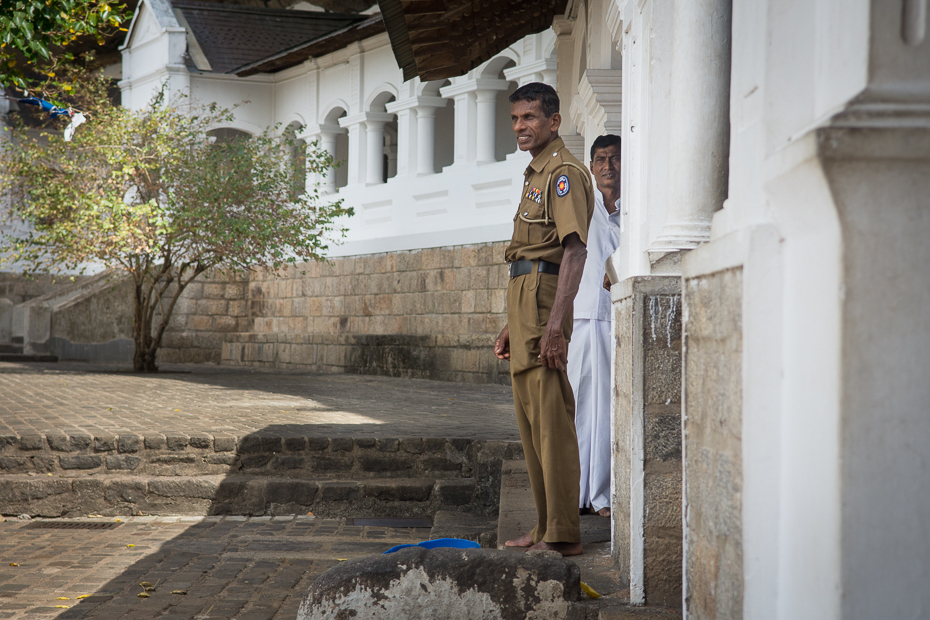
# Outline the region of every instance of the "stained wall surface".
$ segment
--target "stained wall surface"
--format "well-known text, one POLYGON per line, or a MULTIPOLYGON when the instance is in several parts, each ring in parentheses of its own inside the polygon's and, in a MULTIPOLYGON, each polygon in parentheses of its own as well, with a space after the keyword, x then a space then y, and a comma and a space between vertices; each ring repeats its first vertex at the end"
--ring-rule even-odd
POLYGON ((685 607, 689 618, 696 620, 726 620, 742 618, 743 567, 742 552, 742 446, 741 429, 742 407, 742 269, 738 268, 686 280, 684 284, 684 309, 687 328, 684 346, 685 384, 684 405, 685 485, 687 512, 685 524, 687 544, 685 551, 686 582, 685 607))

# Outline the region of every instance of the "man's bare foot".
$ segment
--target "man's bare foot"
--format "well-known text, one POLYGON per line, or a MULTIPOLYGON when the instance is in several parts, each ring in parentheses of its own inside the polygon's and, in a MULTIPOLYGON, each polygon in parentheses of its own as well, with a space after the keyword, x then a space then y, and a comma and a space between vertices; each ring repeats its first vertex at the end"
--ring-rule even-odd
POLYGON ((602 517, 606 518, 611 516, 611 510, 608 506, 598 510, 596 514, 597 514, 602 517))
POLYGON ((533 546, 533 540, 531 535, 532 534, 528 533, 516 539, 509 540, 505 542, 505 547, 527 548, 533 546))
POLYGON ((529 551, 538 550, 551 550, 560 553, 563 557, 581 555, 583 552, 583 547, 582 543, 556 542, 552 543, 548 543, 544 541, 540 541, 530 547, 529 551))

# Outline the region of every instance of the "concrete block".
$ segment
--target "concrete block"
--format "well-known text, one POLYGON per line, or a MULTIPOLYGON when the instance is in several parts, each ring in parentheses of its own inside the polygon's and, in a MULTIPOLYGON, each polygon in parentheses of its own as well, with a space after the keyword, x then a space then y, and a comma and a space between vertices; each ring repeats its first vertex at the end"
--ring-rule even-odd
POLYGON ((43 436, 37 433, 31 433, 25 434, 25 433, 20 436, 19 446, 22 451, 31 451, 40 450, 44 447, 43 436))
POLYGON ((106 456, 106 465, 108 470, 135 470, 141 463, 142 459, 138 457, 127 455, 106 456))
POLYGON ((205 433, 195 433, 188 433, 190 447, 201 449, 212 449, 213 440, 211 436, 205 433))
POLYGON ((306 468, 307 463, 307 459, 303 457, 294 455, 279 455, 274 456, 270 463, 270 468, 273 470, 293 470, 306 468))
POLYGON ((466 505, 472 502, 477 489, 477 485, 475 480, 470 478, 464 479, 455 479, 439 480, 436 484, 436 491, 438 494, 439 500, 442 504, 459 506, 466 505))
POLYGON ((146 433, 144 437, 144 444, 146 449, 153 450, 163 450, 167 449, 167 444, 165 436, 160 433, 146 433))
POLYGON ((380 438, 376 440, 376 444, 378 451, 383 452, 398 452, 400 444, 400 440, 396 438, 380 438))
POLYGON ((238 442, 238 452, 241 454, 246 454, 261 452, 261 438, 256 435, 247 435, 240 438, 238 442))
POLYGON ((312 481, 302 480, 270 480, 266 483, 265 498, 267 502, 279 504, 285 504, 294 503, 305 506, 312 505, 317 492, 318 487, 316 483, 312 481))
POLYGON ((330 439, 325 437, 308 437, 306 448, 309 451, 322 451, 327 449, 330 445, 330 439))
POLYGON ((103 460, 100 456, 92 455, 75 455, 73 456, 60 456, 59 462, 62 469, 70 470, 73 469, 94 469, 102 466, 103 460))
POLYGON ((347 451, 352 451, 354 446, 354 441, 350 438, 332 438, 330 442, 330 447, 332 452, 347 451))
POLYGON ((411 454, 421 454, 424 450, 424 440, 421 438, 409 438, 400 440, 400 449, 405 452, 411 454))
POLYGON ((147 484, 144 480, 130 479, 106 480, 104 491, 104 499, 109 503, 135 503, 143 500, 148 491, 147 484))
POLYGON ((117 451, 118 436, 116 434, 108 433, 99 434, 94 437, 94 450, 98 452, 117 451))
POLYGON ((271 461, 273 457, 271 454, 250 454, 248 455, 240 456, 240 460, 243 470, 254 469, 261 469, 268 465, 271 461))
POLYGON ((321 456, 312 456, 307 459, 308 465, 311 471, 320 473, 341 472, 346 472, 353 469, 355 462, 351 457, 321 456))
POLYGON ((367 481, 364 485, 365 496, 385 501, 427 501, 431 495, 435 481, 430 479, 388 479, 367 481))
POLYGON ((123 453, 136 453, 143 449, 143 437, 137 434, 131 433, 127 433, 125 434, 120 434, 118 438, 117 447, 118 452, 123 453))
POLYGON ((172 498, 178 497, 208 499, 213 499, 217 496, 218 483, 214 480, 203 478, 153 478, 148 481, 148 488, 149 492, 160 496, 172 498))
POLYGON ((288 452, 305 451, 307 444, 307 438, 300 436, 298 437, 287 437, 283 438, 284 447, 288 452))
POLYGON ((236 449, 236 437, 229 435, 214 435, 213 442, 215 452, 229 452, 236 449))
POLYGON ((350 501, 357 500, 360 496, 362 491, 362 487, 359 483, 352 481, 342 482, 344 481, 325 481, 320 483, 320 499, 323 501, 350 501))
POLYGON ((373 438, 355 438, 354 442, 356 446, 360 448, 365 449, 375 448, 377 444, 377 440, 373 438))
POLYGON ((277 453, 283 451, 283 438, 276 435, 261 435, 260 440, 261 452, 270 452, 277 453))
POLYGON ((91 449, 93 445, 93 438, 91 435, 83 433, 69 433, 71 449, 74 451, 86 451, 91 449))
POLYGON ((167 449, 173 451, 180 451, 185 449, 189 444, 189 438, 186 434, 178 433, 171 433, 165 435, 167 449))
POLYGON ((413 461, 407 457, 397 456, 384 456, 364 455, 358 457, 358 463, 363 471, 372 472, 385 472, 408 471, 412 469, 413 461))
POLYGON ((213 454, 205 456, 205 462, 210 465, 217 465, 236 466, 239 462, 239 458, 236 454, 223 453, 218 454, 213 454))

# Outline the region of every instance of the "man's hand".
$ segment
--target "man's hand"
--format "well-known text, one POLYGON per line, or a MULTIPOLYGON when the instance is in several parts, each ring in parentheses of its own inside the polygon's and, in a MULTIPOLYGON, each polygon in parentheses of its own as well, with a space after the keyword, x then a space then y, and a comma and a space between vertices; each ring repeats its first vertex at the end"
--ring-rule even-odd
MULTIPOLYGON (((552 369, 564 371, 567 364, 567 346, 561 329, 561 325, 556 325, 554 329, 547 328, 542 337, 540 343, 541 352, 539 358, 542 365, 552 369)), ((550 321, 549 325, 553 325, 550 321)))
POLYGON ((603 288, 609 291, 610 291, 611 287, 611 283, 608 275, 605 272, 603 284, 603 288))
POLYGON ((572 233, 563 240, 564 252, 559 274, 555 298, 545 331, 540 342, 540 362, 543 366, 561 371, 565 370, 567 363, 567 344, 561 329, 572 308, 572 304, 580 283, 587 254, 586 248, 577 233, 572 233))
POLYGON ((509 360, 510 358, 510 349, 509 326, 505 325, 495 342, 494 348, 497 358, 509 360))

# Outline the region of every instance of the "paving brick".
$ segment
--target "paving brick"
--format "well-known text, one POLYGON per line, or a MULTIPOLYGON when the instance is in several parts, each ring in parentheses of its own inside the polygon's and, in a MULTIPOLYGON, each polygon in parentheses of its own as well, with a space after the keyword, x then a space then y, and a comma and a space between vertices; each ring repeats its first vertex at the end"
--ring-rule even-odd
POLYGON ((106 465, 108 470, 133 470, 137 468, 142 461, 142 459, 138 457, 129 455, 106 456, 106 465))
POLYGON ((400 445, 400 440, 396 438, 377 438, 376 443, 377 449, 382 452, 398 452, 400 445))
POLYGON ((213 439, 214 451, 219 452, 229 452, 236 449, 236 437, 231 435, 224 435, 216 434, 213 439))
POLYGON ((91 469, 99 467, 103 464, 103 460, 100 456, 92 455, 76 455, 72 456, 61 456, 59 460, 61 468, 66 470, 77 469, 91 469))
POLYGON ((167 450, 178 451, 185 449, 189 444, 189 437, 185 434, 173 432, 165 435, 167 450))
POLYGON ((69 433, 71 449, 75 451, 82 451, 91 449, 93 442, 93 436, 85 433, 69 433))
POLYGON ((101 452, 114 451, 117 449, 118 437, 116 434, 110 433, 103 433, 99 434, 96 434, 94 438, 94 451, 101 452))
POLYGON ((146 449, 153 450, 162 450, 167 449, 167 444, 166 437, 160 433, 146 433, 144 437, 144 444, 146 449))
POLYGON ((44 446, 42 435, 37 433, 21 434, 19 444, 20 450, 29 451, 41 450, 44 446))
MULTIPOLYGON (((312 451, 322 451, 327 449, 330 445, 330 439, 326 437, 307 437, 307 450, 312 451)), ((337 451, 334 447, 333 451, 337 451)))
POLYGON ((407 471, 412 469, 413 462, 409 457, 393 456, 370 456, 366 455, 357 457, 359 464, 362 470, 368 472, 386 472, 407 471))
POLYGON ((387 480, 367 481, 364 486, 364 494, 375 499, 391 501, 425 501, 429 499, 433 489, 434 481, 429 479, 391 479, 387 480))
POLYGON ((136 453, 143 449, 143 440, 142 436, 134 433, 121 433, 118 438, 118 443, 117 448, 119 453, 136 453))
POLYGON ((359 498, 363 489, 357 482, 328 481, 320 483, 320 499, 324 501, 332 501, 355 500, 359 498))

